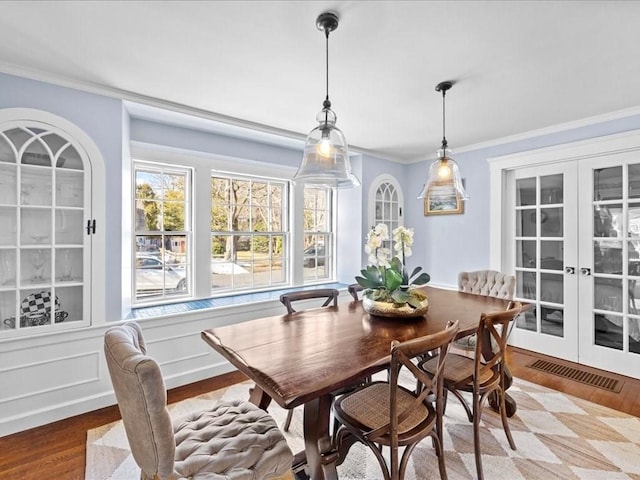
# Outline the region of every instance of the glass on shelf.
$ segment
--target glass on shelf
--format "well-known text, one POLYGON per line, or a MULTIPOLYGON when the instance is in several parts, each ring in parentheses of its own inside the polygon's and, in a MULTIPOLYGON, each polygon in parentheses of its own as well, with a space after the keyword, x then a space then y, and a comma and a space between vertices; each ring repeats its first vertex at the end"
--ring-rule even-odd
POLYGON ((57 172, 56 177, 56 206, 63 207, 81 207, 84 202, 84 189, 83 185, 84 179, 84 175, 82 171, 75 171, 73 170, 67 171, 62 170, 57 172))
POLYGON ((15 286, 16 262, 16 257, 17 259, 16 251, 12 249, 2 249, 0 252, 0 287, 15 286))
POLYGON ((63 282, 68 282, 81 280, 83 268, 82 267, 82 250, 79 248, 57 248, 55 252, 56 258, 55 262, 56 280, 63 282))
POLYGON ((39 245, 48 244, 52 242, 51 233, 51 210, 43 208, 20 208, 21 227, 20 240, 23 245, 39 245))
POLYGON ((51 170, 47 169, 40 169, 23 167, 20 189, 20 201, 22 205, 48 206, 52 206, 52 185, 51 170))
POLYGON ((58 305, 55 317, 55 323, 79 321, 83 319, 83 292, 81 286, 64 286, 55 289, 55 294, 58 300, 58 305))
POLYGON ((86 232, 83 219, 83 210, 55 209, 55 234, 56 244, 62 244, 79 245, 83 243, 83 234, 86 232))
POLYGON ((46 283, 49 281, 51 273, 51 267, 50 263, 51 259, 51 249, 30 249, 22 251, 20 264, 21 280, 21 284, 33 284, 46 283))

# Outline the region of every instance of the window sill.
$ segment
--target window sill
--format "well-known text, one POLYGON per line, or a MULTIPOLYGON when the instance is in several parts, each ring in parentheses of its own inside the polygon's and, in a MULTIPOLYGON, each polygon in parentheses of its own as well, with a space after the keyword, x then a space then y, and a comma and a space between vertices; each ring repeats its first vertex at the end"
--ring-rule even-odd
POLYGON ((250 293, 206 299, 188 301, 164 305, 158 305, 134 308, 125 318, 125 320, 136 320, 189 313, 215 308, 260 303, 279 299, 280 295, 287 292, 302 290, 313 290, 323 288, 335 288, 339 290, 344 290, 348 287, 345 283, 331 283, 281 289, 264 292, 250 293))

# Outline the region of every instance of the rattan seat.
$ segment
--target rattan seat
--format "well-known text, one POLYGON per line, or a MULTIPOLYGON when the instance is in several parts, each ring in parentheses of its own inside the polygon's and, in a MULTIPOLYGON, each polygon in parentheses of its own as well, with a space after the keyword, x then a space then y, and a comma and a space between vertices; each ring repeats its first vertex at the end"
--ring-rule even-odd
POLYGON ((344 440, 354 437, 372 450, 382 470, 385 480, 400 480, 404 478, 410 456, 416 445, 427 436, 432 437, 437 457, 441 479, 446 480, 447 476, 441 438, 442 426, 442 414, 444 406, 442 375, 446 364, 449 347, 460 326, 457 321, 448 324, 447 328, 438 333, 402 342, 392 341, 391 346, 391 359, 389 381, 372 382, 334 400, 334 415, 340 426, 334 440, 338 451, 344 440), (432 351, 437 351, 436 361, 437 365, 435 376, 431 376, 417 367, 411 360, 432 351), (414 377, 420 388, 413 392, 397 384, 401 368, 406 368, 414 377), (388 464, 382 453, 382 446, 390 447, 390 463, 388 464), (400 446, 406 447, 399 459, 400 446), (430 400, 435 397, 435 404, 430 400))
MULTIPOLYGON (((496 396, 504 431, 511 448, 517 450, 509 428, 505 400, 505 355, 510 327, 522 310, 522 303, 511 301, 506 311, 489 314, 482 314, 476 334, 477 341, 473 358, 455 354, 449 355, 442 373, 443 388, 454 395, 462 404, 467 414, 469 421, 473 423, 475 461, 478 480, 483 480, 480 438, 480 422, 485 401, 492 394, 496 396), (471 407, 461 392, 471 393, 471 407)), ((439 372, 439 363, 437 358, 429 358, 419 363, 419 367, 430 375, 435 377, 439 372)))

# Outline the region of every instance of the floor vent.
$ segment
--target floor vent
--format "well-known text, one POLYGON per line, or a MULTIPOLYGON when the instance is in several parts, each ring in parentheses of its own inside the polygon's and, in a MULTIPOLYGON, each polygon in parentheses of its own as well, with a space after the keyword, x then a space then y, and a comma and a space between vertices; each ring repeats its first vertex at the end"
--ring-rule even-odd
POLYGON ((536 360, 526 366, 542 371, 583 383, 612 392, 618 393, 622 390, 623 383, 613 378, 588 372, 577 368, 569 367, 553 362, 542 360, 536 360))

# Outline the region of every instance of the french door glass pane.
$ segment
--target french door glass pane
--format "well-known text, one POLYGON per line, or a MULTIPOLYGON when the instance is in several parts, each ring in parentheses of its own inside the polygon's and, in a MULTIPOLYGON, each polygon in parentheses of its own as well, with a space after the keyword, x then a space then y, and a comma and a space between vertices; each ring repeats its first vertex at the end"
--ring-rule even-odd
POLYGON ((516 181, 516 206, 528 206, 536 204, 536 178, 524 178, 516 181))
POLYGON ((542 237, 563 237, 563 207, 557 208, 542 208, 540 212, 541 232, 542 237))
POLYGON ((529 268, 535 267, 536 263, 536 240, 516 240, 516 267, 520 267, 529 268))
POLYGON ((619 200, 623 198, 622 166, 617 166, 594 170, 594 186, 593 199, 596 201, 619 200))
POLYGON ((563 203, 563 174, 554 174, 556 175, 540 176, 540 204, 550 204, 563 203))
MULTIPOLYGON (((564 241, 551 241, 543 240, 540 241, 541 261, 540 268, 548 270, 563 270, 564 258, 564 241)), ((533 242, 535 246, 535 242, 533 242)))
POLYGON ((629 165, 628 170, 628 198, 633 199, 640 198, 640 164, 636 164, 634 165, 629 165))

